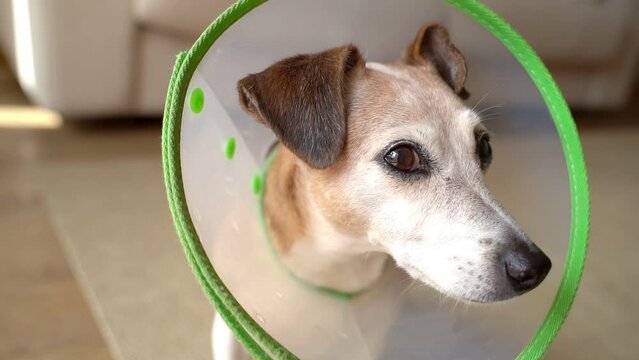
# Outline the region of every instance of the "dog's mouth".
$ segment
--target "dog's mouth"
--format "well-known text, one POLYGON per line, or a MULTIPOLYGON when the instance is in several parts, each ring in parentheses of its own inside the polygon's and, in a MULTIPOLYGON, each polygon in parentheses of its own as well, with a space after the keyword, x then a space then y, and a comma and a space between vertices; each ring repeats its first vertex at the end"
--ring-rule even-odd
POLYGON ((459 301, 477 304, 487 304, 496 302, 505 301, 520 295, 511 291, 504 291, 488 284, 479 282, 472 284, 470 283, 466 286, 462 286, 461 289, 449 289, 438 284, 430 279, 425 274, 414 267, 404 267, 411 277, 432 288, 445 296, 453 299, 459 301))
POLYGON ((441 293, 443 295, 461 301, 465 301, 470 303, 485 304, 509 300, 524 294, 534 289, 544 280, 550 269, 550 260, 542 253, 544 261, 535 270, 526 272, 521 268, 515 270, 516 266, 506 262, 503 266, 493 265, 493 270, 481 272, 471 271, 461 276, 456 274, 457 279, 449 284, 442 284, 436 281, 426 273, 417 267, 409 264, 399 265, 413 278, 441 293))

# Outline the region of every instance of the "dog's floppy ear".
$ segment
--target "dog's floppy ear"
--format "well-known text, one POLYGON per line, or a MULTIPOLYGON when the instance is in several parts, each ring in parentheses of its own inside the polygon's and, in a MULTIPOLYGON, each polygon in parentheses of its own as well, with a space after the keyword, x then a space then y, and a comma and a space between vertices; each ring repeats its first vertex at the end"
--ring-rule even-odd
POLYGON ((439 74, 454 91, 459 96, 463 99, 469 98, 469 94, 464 87, 467 74, 467 67, 464 57, 451 41, 448 31, 442 26, 435 23, 423 25, 416 38, 407 51, 406 60, 409 64, 418 64, 424 60, 429 62, 435 67, 439 74))
POLYGON ((352 45, 332 49, 316 54, 300 55, 285 59, 258 73, 249 75, 238 82, 239 99, 242 107, 257 120, 269 126, 282 143, 300 158, 313 168, 324 169, 335 163, 343 150, 346 138, 346 122, 348 107, 348 95, 351 82, 358 72, 364 68, 364 61, 358 49, 352 45))

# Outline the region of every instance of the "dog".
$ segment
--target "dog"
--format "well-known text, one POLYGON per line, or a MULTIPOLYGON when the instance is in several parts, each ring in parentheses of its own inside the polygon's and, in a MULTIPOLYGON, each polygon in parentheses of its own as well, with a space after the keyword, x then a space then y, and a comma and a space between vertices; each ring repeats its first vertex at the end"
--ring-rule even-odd
MULTIPOLYGON (((252 117, 272 130, 280 144, 266 179, 263 202, 269 236, 282 263, 295 276, 314 285, 343 292, 357 293, 374 286, 390 258, 411 277, 450 297, 470 302, 487 303, 509 299, 532 290, 542 282, 551 268, 551 261, 527 236, 513 218, 491 195, 482 181, 492 159, 490 136, 479 115, 462 102, 470 95, 464 86, 467 75, 466 60, 452 42, 446 29, 438 24, 425 24, 399 61, 389 64, 367 63, 356 46, 346 45, 319 53, 300 55, 279 61, 261 72, 249 75, 239 81, 237 87, 241 106, 252 117)), ((238 358, 240 352, 228 350, 230 333, 217 318, 213 338, 221 349, 214 350, 220 358, 238 358)))

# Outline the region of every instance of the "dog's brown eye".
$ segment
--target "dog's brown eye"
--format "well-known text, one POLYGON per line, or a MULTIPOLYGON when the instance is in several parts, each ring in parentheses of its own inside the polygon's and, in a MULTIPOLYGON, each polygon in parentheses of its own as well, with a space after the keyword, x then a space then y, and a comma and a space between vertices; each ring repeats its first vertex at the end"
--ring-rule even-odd
POLYGON ((490 137, 486 132, 478 136, 477 143, 477 152, 480 162, 480 166, 482 170, 487 168, 490 164, 492 160, 492 149, 490 143, 490 137))
POLYGON ((415 150, 411 147, 406 145, 401 145, 392 149, 384 156, 384 160, 390 165, 401 171, 412 171, 418 169, 420 165, 420 161, 419 156, 415 150))

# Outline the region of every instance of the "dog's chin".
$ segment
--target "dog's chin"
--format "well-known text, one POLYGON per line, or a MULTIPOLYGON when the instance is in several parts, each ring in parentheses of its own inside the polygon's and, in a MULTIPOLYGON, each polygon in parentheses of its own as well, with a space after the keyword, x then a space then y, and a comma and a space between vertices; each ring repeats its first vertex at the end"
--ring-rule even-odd
POLYGON ((473 304, 488 304, 506 301, 521 295, 509 289, 501 289, 485 286, 479 290, 466 290, 469 289, 475 288, 475 284, 469 284, 461 288, 454 288, 450 289, 434 285, 428 282, 421 281, 433 288, 445 296, 460 301, 473 304))
POLYGON ((486 284, 480 284, 468 283, 461 286, 450 287, 444 286, 433 281, 430 278, 414 267, 409 266, 404 268, 409 275, 416 280, 434 289, 443 295, 457 301, 465 302, 471 304, 488 304, 506 301, 521 295, 510 288, 500 288, 497 286, 490 286, 486 284))
POLYGON ((480 291, 457 291, 454 289, 443 289, 440 287, 427 284, 445 296, 453 299, 471 304, 488 304, 506 301, 514 298, 520 295, 510 291, 503 291, 496 289, 488 289, 480 291))
MULTIPOLYGON (((506 301, 518 296, 518 294, 509 292, 491 291, 493 292, 479 293, 475 293, 458 295, 461 300, 471 303, 476 304, 488 304, 506 301)), ((455 296, 454 294, 449 296, 455 296)))

